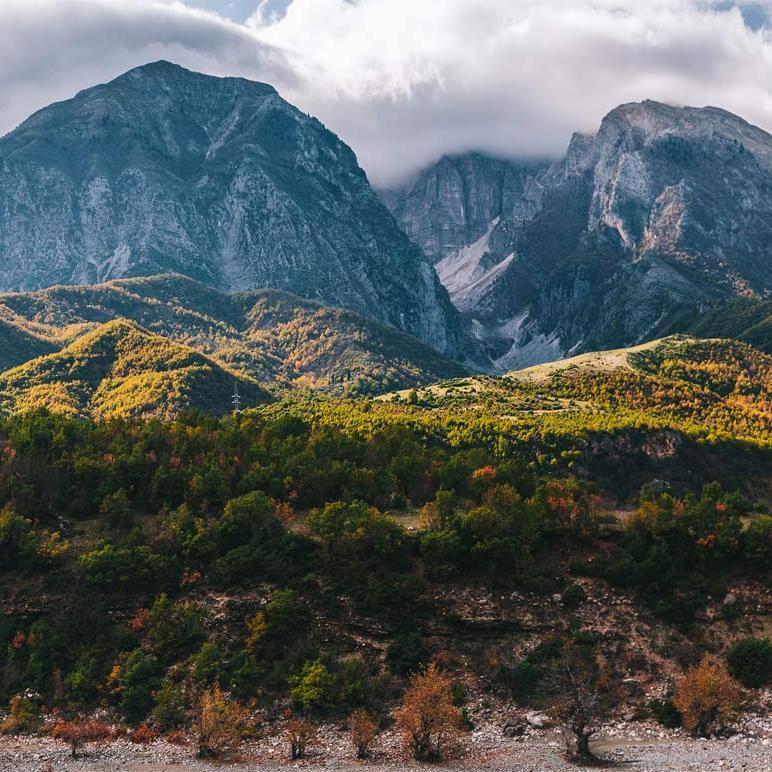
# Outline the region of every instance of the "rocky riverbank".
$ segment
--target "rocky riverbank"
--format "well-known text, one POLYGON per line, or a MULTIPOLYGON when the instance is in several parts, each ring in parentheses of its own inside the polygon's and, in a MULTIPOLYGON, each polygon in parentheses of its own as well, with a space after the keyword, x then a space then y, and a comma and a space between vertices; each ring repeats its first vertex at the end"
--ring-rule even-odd
MULTIPOLYGON (((196 759, 194 745, 174 745, 160 740, 143 746, 120 740, 87 749, 78 759, 72 759, 66 745, 46 737, 8 737, 0 739, 0 772, 105 772, 116 770, 123 772, 174 772, 178 770, 209 771, 222 768, 240 772, 294 768, 387 771, 424 769, 428 766, 411 763, 406 759, 398 737, 390 732, 384 733, 370 761, 354 761, 346 730, 341 726, 330 725, 322 727, 309 757, 301 761, 290 762, 286 742, 282 735, 265 736, 244 746, 241 758, 233 763, 221 765, 196 759)), ((767 717, 747 718, 736 734, 724 739, 695 740, 678 731, 665 730, 650 721, 608 726, 595 740, 594 751, 614 765, 633 765, 637 772, 696 770, 744 770, 755 772, 772 769, 772 720, 767 717)), ((578 769, 563 759, 564 743, 558 730, 528 727, 520 737, 505 737, 499 724, 489 724, 467 734, 458 758, 438 766, 442 769, 463 770, 518 770, 534 772, 561 772, 578 769)))

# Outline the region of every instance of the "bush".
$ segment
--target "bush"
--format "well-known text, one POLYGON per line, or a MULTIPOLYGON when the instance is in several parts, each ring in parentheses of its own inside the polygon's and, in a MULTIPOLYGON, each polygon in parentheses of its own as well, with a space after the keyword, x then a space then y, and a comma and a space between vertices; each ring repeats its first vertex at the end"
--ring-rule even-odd
POLYGON ((166 732, 178 729, 185 725, 187 714, 187 703, 181 690, 166 679, 154 694, 154 705, 152 713, 155 724, 160 731, 166 732))
POLYGON ((580 585, 572 584, 564 590, 561 596, 561 602, 566 608, 572 610, 576 609, 586 601, 586 593, 580 585))
POLYGON ((219 681, 223 660, 223 655, 216 643, 206 642, 202 646, 198 653, 194 656, 191 671, 192 678, 199 686, 208 687, 219 681))
POLYGON ((27 567, 36 562, 38 545, 39 541, 31 521, 18 515, 11 507, 7 507, 0 512, 0 573, 15 567, 27 567))
POLYGON ((759 688, 766 685, 772 681, 772 640, 765 638, 748 638, 737 641, 727 652, 727 660, 730 672, 740 683, 749 688, 759 688))
POLYGON ((649 707, 657 721, 663 726, 667 728, 676 728, 682 725, 681 716, 670 698, 666 698, 659 700, 654 700, 649 703, 649 707))
POLYGON ((135 729, 128 733, 128 737, 129 741, 135 744, 145 745, 151 743, 158 737, 158 733, 147 724, 143 722, 135 729))
POLYGON ((173 660, 190 649, 203 635, 202 621, 203 613, 200 607, 195 604, 184 605, 172 602, 164 592, 155 599, 147 617, 145 639, 156 656, 165 661, 173 660))
POLYGON ((69 721, 60 718, 51 731, 51 736, 65 742, 70 746, 72 758, 76 758, 78 751, 88 743, 94 743, 101 742, 111 737, 113 733, 111 726, 97 720, 85 718, 77 718, 69 721))
POLYGON ((760 516, 751 522, 744 534, 744 551, 747 559, 761 566, 769 566, 772 561, 772 516, 760 516))
POLYGON ((228 758, 237 750, 245 734, 247 725, 247 713, 235 702, 228 700, 218 686, 214 687, 202 695, 198 719, 198 754, 200 758, 217 759, 228 758))
POLYGON ((0 724, 0 734, 34 733, 39 729, 41 722, 40 712, 37 705, 33 701, 27 697, 22 695, 17 695, 10 699, 10 713, 7 719, 0 724))
POLYGON ((105 589, 116 590, 133 590, 155 586, 168 574, 169 564, 167 559, 155 553, 148 546, 120 547, 107 543, 92 551, 81 555, 79 561, 87 584, 105 589))
POLYGON ((387 650, 387 661, 390 671, 397 675, 409 675, 417 672, 423 668, 429 658, 429 654, 423 644, 421 637, 418 633, 410 631, 398 633, 389 644, 387 650))
POLYGON ((321 661, 317 660, 312 662, 306 662, 299 674, 291 676, 289 682, 292 688, 290 694, 293 701, 305 711, 316 711, 323 712, 329 710, 336 703, 337 691, 336 678, 321 661))
POLYGON ((378 731, 377 725, 366 711, 362 710, 355 710, 349 718, 349 737, 355 749, 357 758, 361 760, 366 759, 370 748, 377 737, 378 731))
POLYGON ((723 663, 709 655, 705 655, 698 666, 690 668, 678 682, 673 703, 681 715, 684 727, 697 736, 708 737, 712 732, 721 731, 736 714, 743 703, 742 689, 730 675, 723 663))
POLYGON ((455 576, 458 572, 458 568, 464 556, 464 549, 458 534, 454 531, 433 531, 423 535, 420 544, 420 550, 430 575, 437 579, 446 579, 455 576))
POLYGON ((368 678, 364 661, 359 657, 354 656, 346 659, 342 662, 341 683, 341 699, 345 704, 353 707, 362 705, 367 701, 369 690, 368 678))
POLYGON ((121 712, 130 723, 137 724, 147 717, 154 705, 153 693, 160 687, 161 666, 155 658, 138 649, 130 653, 119 669, 118 676, 121 712))
POLYGON ((405 693, 400 707, 396 713, 396 724, 413 756, 417 761, 437 761, 452 751, 456 739, 462 724, 461 712, 454 705, 451 690, 451 679, 437 670, 436 666, 432 663, 425 673, 414 675, 405 693))
POLYGON ((294 719, 289 722, 287 729, 287 735, 290 745, 292 759, 296 760, 304 758, 306 754, 308 746, 312 743, 316 736, 316 730, 314 726, 308 722, 301 719, 294 719))

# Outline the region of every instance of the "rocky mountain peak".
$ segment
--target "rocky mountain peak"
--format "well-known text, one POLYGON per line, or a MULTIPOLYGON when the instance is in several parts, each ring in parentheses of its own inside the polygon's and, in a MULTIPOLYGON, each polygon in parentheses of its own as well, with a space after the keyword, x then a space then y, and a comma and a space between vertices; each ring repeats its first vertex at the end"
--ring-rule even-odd
POLYGON ((449 254, 471 244, 485 234, 491 221, 497 217, 510 215, 518 204, 531 180, 547 166, 546 162, 527 159, 515 160, 493 157, 480 152, 443 156, 434 164, 422 170, 401 186, 381 192, 381 196, 403 229, 433 262, 437 263, 449 254))
POLYGON ((333 306, 345 307, 410 333, 442 351, 461 355, 460 328, 456 314, 428 261, 399 228, 370 186, 351 149, 319 122, 286 103, 271 86, 238 78, 219 78, 195 73, 163 60, 137 68, 107 83, 82 91, 72 99, 44 108, 0 141, 0 290, 29 290, 61 283, 92 283, 116 278, 177 272, 229 291, 271 286, 333 306))
MULTIPOLYGON (((772 297, 772 136, 739 117, 717 107, 677 107, 649 100, 617 106, 604 118, 596 135, 573 134, 565 158, 530 176, 511 211, 501 213, 460 248, 447 253, 437 268, 455 303, 487 345, 494 367, 506 368, 547 361, 579 352, 639 343, 694 310, 737 297, 772 297)), ((437 206, 427 220, 419 207, 397 215, 415 232, 443 220, 437 206)))

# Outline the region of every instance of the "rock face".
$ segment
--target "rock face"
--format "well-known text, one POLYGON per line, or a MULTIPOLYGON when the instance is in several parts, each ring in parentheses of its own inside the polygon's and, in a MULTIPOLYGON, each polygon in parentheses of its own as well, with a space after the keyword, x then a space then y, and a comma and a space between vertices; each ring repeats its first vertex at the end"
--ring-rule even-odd
POLYGON ((649 101, 619 106, 605 117, 596 136, 574 135, 564 159, 525 181, 520 195, 513 198, 510 210, 492 219, 483 233, 442 254, 437 269, 455 304, 471 321, 478 336, 486 341, 495 367, 505 369, 553 360, 570 354, 632 344, 655 336, 687 309, 701 309, 740 294, 763 299, 772 296, 772 136, 729 113, 716 108, 678 108, 649 101))
POLYGON ((32 290, 60 283, 92 283, 123 277, 178 272, 225 290, 271 287, 355 311, 408 332, 441 351, 458 355, 460 348, 460 322, 429 262, 402 232, 370 186, 351 149, 319 123, 281 99, 271 86, 234 78, 217 78, 196 74, 164 61, 135 69, 109 83, 80 92, 74 99, 44 108, 0 141, 0 290, 32 290))
POLYGON ((470 153, 444 157, 435 164, 420 172, 402 186, 381 192, 381 196, 405 231, 430 259, 437 262, 450 253, 468 246, 483 236, 494 219, 513 210, 530 178, 544 170, 546 163, 535 161, 513 161, 495 158, 478 153, 470 153))

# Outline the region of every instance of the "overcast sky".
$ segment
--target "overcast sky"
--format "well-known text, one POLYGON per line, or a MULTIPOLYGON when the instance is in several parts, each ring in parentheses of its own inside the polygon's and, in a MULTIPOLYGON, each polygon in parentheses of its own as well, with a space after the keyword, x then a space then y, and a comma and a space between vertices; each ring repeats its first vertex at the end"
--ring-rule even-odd
POLYGON ((138 65, 164 57, 196 70, 221 75, 240 75, 273 83, 284 97, 321 120, 354 148, 362 165, 376 184, 387 184, 445 153, 476 149, 504 155, 557 156, 563 152, 572 131, 595 131, 603 115, 619 103, 649 98, 681 104, 722 106, 772 131, 772 2, 711 0, 265 0, 0 0, 0 134, 9 130, 38 108, 138 65))

